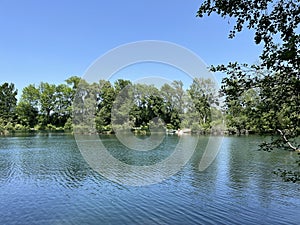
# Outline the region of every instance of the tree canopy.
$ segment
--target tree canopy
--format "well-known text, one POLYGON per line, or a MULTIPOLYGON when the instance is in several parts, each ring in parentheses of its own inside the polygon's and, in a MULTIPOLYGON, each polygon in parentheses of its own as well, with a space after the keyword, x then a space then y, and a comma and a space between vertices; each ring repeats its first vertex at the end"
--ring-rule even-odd
POLYGON ((16 106, 17 101, 16 97, 17 93, 17 90, 15 90, 14 84, 11 84, 5 83, 0 86, 0 117, 3 119, 7 119, 11 117, 13 113, 16 106))
POLYGON ((250 65, 240 62, 231 62, 227 65, 212 66, 212 71, 220 71, 229 75, 223 81, 222 91, 226 94, 227 113, 229 118, 229 123, 239 129, 249 126, 262 133, 276 133, 281 135, 283 139, 277 139, 271 143, 265 143, 261 146, 268 150, 276 146, 298 149, 296 139, 299 135, 300 131, 300 76, 299 72, 300 58, 300 52, 299 48, 300 38, 299 33, 300 11, 300 6, 298 1, 290 0, 269 0, 255 1, 245 0, 241 1, 229 0, 213 1, 207 0, 202 3, 198 11, 197 16, 201 17, 215 13, 234 22, 234 25, 229 34, 229 38, 234 38, 238 32, 248 29, 254 31, 254 43, 263 45, 263 50, 260 56, 260 63, 257 65, 250 65), (290 140, 295 142, 291 145, 290 140))
MULTIPOLYGON (((136 128, 141 128, 148 132, 151 126, 159 126, 173 130, 186 127, 193 128, 193 132, 207 133, 211 127, 211 109, 216 107, 217 96, 213 95, 218 91, 213 88, 213 81, 206 79, 195 79, 188 90, 183 90, 183 83, 180 81, 174 81, 169 84, 164 84, 160 89, 153 85, 139 84, 134 84, 130 81, 121 79, 117 80, 113 83, 109 81, 101 80, 97 83, 90 83, 73 75, 62 84, 50 84, 46 82, 42 82, 38 85, 30 84, 22 90, 21 97, 17 103, 16 96, 17 92, 14 88, 14 84, 9 85, 6 83, 2 85, 0 94, 1 100, 0 108, 1 116, 1 130, 8 128, 11 130, 67 130, 73 128, 73 123, 76 128, 73 132, 96 132, 100 133, 107 132, 112 132, 113 125, 121 127, 127 126, 131 129, 136 128)), ((214 108, 214 112, 220 109, 214 108)))

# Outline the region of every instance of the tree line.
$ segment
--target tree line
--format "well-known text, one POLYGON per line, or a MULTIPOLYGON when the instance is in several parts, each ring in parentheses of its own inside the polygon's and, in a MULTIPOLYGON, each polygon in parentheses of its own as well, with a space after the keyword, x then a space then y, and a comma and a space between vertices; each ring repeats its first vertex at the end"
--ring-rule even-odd
MULTIPOLYGON (((158 88, 153 85, 141 84, 134 84, 128 80, 119 79, 113 83, 102 79, 97 83, 89 83, 79 77, 73 76, 67 79, 64 84, 50 84, 46 82, 42 82, 38 85, 31 84, 23 89, 19 101, 16 97, 17 93, 14 84, 3 83, 0 87, 0 129, 1 133, 18 131, 43 130, 59 130, 72 131, 75 124, 77 132, 87 132, 110 133, 119 127, 149 131, 151 127, 160 126, 171 131, 179 129, 188 128, 195 133, 227 132, 233 134, 251 133, 274 134, 283 129, 286 133, 287 128, 293 131, 299 132, 299 126, 295 126, 295 121, 300 115, 294 110, 297 108, 296 103, 279 105, 280 101, 274 102, 272 100, 274 93, 270 90, 276 88, 268 85, 258 86, 245 90, 238 87, 237 78, 235 74, 244 69, 233 63, 232 76, 223 80, 223 85, 219 91, 211 79, 195 78, 189 88, 185 90, 182 81, 174 81, 169 84, 165 84, 158 88), (219 107, 220 97, 225 94, 225 104, 219 107), (277 106, 276 110, 271 108, 277 106)), ((294 91, 294 96, 291 96, 291 102, 296 96, 296 89, 280 89, 286 93, 294 91)), ((253 76, 258 76, 257 70, 252 69, 253 76)))
POLYGON ((72 104, 72 100, 76 90, 76 86, 81 78, 76 77, 72 77, 66 80, 66 84, 62 84, 56 85, 45 82, 41 82, 38 86, 31 84, 26 87, 22 90, 21 97, 18 102, 16 97, 18 92, 15 88, 14 84, 3 83, 0 87, 0 131, 5 132, 20 130, 26 131, 27 130, 42 130, 59 128, 60 129, 70 129, 71 124, 72 104))
POLYGON ((224 122, 222 116, 222 110, 218 105, 219 94, 215 84, 211 79, 195 78, 188 89, 184 90, 182 81, 174 81, 169 84, 167 83, 158 88, 153 85, 141 84, 133 84, 132 81, 120 79, 112 83, 103 79, 96 83, 89 83, 79 77, 73 76, 66 80, 64 84, 50 84, 46 82, 42 82, 38 85, 31 84, 23 89, 19 101, 17 101, 17 91, 14 84, 3 83, 0 87, 0 128, 2 133, 11 132, 18 130, 24 131, 33 130, 72 130, 76 125, 77 131, 88 132, 109 133, 113 131, 114 126, 124 126, 126 125, 132 129, 136 128, 147 131, 152 127, 159 126, 172 131, 182 128, 190 128, 193 132, 204 133, 210 132, 212 127, 220 129, 224 122))

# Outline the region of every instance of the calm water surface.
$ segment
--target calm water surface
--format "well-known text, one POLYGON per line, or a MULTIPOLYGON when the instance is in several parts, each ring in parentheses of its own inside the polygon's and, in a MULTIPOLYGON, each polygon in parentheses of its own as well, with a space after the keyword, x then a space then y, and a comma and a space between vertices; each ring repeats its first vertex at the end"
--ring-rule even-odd
MULTIPOLYGON (((147 186, 136 187, 123 185, 111 181, 92 170, 83 158, 72 135, 52 134, 40 134, 38 135, 9 137, 0 137, 0 224, 141 224, 300 224, 300 184, 288 183, 283 182, 271 172, 279 168, 287 169, 292 167, 292 163, 297 158, 295 153, 277 151, 272 153, 257 151, 257 145, 264 139, 256 136, 240 137, 225 137, 218 156, 209 168, 203 172, 197 171, 208 137, 201 137, 195 153, 189 162, 176 174, 160 183, 147 186)), ((111 151, 111 155, 129 164, 138 165, 145 165, 157 163, 171 154, 178 141, 178 136, 168 136, 156 150, 145 152, 127 150, 114 136, 103 136, 103 142, 111 151)), ((138 179, 139 174, 131 174, 138 179)))

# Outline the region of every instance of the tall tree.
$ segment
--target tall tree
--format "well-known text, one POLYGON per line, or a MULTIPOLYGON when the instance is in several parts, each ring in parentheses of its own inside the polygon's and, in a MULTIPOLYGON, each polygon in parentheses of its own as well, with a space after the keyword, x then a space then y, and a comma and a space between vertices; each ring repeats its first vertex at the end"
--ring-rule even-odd
POLYGON ((183 86, 181 81, 173 81, 171 85, 167 84, 164 84, 161 88, 160 92, 162 97, 164 101, 163 108, 164 115, 163 120, 164 118, 165 123, 170 124, 173 129, 178 129, 181 122, 181 119, 179 114, 182 114, 184 109, 183 108, 183 97, 184 91, 181 86, 183 86))
POLYGON ((39 99, 41 107, 41 112, 43 115, 42 121, 41 121, 43 125, 47 125, 47 124, 51 123, 51 113, 55 110, 56 100, 56 95, 55 97, 56 91, 56 87, 54 84, 50 84, 46 82, 41 82, 39 86, 40 97, 39 99))
POLYGON ((146 125, 147 117, 147 103, 146 98, 148 90, 148 86, 144 84, 134 84, 133 87, 133 95, 134 105, 131 110, 130 113, 135 126, 138 127, 142 125, 146 125))
POLYGON ((52 125, 63 127, 67 120, 71 117, 72 107, 73 97, 74 93, 72 88, 65 84, 60 84, 56 86, 55 93, 55 104, 53 110, 53 114, 51 120, 52 125))
POLYGON ((39 100, 40 96, 40 94, 39 89, 32 84, 30 84, 22 90, 21 101, 30 104, 33 108, 37 109, 40 108, 39 100))
POLYGON ((6 121, 6 122, 14 116, 14 112, 16 105, 17 101, 16 97, 17 93, 17 91, 15 88, 14 84, 11 84, 5 83, 1 85, 0 86, 0 118, 1 118, 6 121))
POLYGON ((38 125, 38 118, 40 106, 40 94, 39 89, 32 84, 31 84, 24 88, 23 87, 21 98, 17 106, 16 111, 18 118, 18 123, 23 125, 25 126, 34 127, 37 123, 38 125))
POLYGON ((229 76, 223 80, 223 90, 226 95, 226 102, 228 107, 230 107, 230 102, 237 98, 250 89, 255 88, 259 89, 259 98, 263 102, 258 109, 256 114, 248 115, 250 119, 254 119, 259 115, 263 116, 266 131, 281 135, 283 137, 268 144, 266 143, 262 146, 269 149, 275 146, 287 147, 291 149, 296 150, 300 148, 299 144, 295 142, 300 133, 300 119, 299 115, 300 109, 300 75, 299 71, 300 61, 300 52, 299 48, 300 42, 299 28, 300 16, 300 6, 298 1, 290 0, 245 0, 241 1, 229 0, 215 1, 205 0, 200 7, 197 15, 202 18, 206 13, 208 16, 215 12, 224 18, 229 17, 235 23, 229 35, 229 38, 234 38, 236 33, 240 32, 246 28, 254 31, 254 43, 263 45, 263 50, 260 56, 261 65, 250 65, 230 62, 228 66, 220 65, 212 68, 213 71, 219 71, 227 73, 229 76))
POLYGON ((185 93, 183 87, 183 82, 179 80, 176 80, 171 83, 173 84, 171 84, 174 89, 175 93, 174 95, 176 107, 178 110, 179 114, 183 114, 184 112, 185 107, 184 103, 185 99, 185 93))
POLYGON ((115 98, 115 90, 111 83, 108 81, 104 80, 100 80, 99 83, 99 92, 97 98, 97 103, 96 122, 97 130, 101 132, 107 128, 111 123, 111 112, 115 98))
POLYGON ((198 78, 194 78, 193 82, 188 90, 188 93, 196 110, 198 114, 199 120, 200 118, 199 123, 203 125, 208 125, 211 121, 211 108, 213 105, 218 103, 217 100, 217 90, 216 90, 214 82, 210 79, 198 78))

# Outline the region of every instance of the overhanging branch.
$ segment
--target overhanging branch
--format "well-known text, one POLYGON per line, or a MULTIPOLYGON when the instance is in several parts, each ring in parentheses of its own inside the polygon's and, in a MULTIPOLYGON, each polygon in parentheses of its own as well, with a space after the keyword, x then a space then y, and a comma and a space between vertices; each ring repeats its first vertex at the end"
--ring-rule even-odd
POLYGON ((300 150, 296 148, 298 147, 293 146, 290 142, 286 137, 284 133, 279 129, 276 130, 280 133, 280 134, 284 140, 289 146, 291 148, 295 151, 296 151, 300 150))

